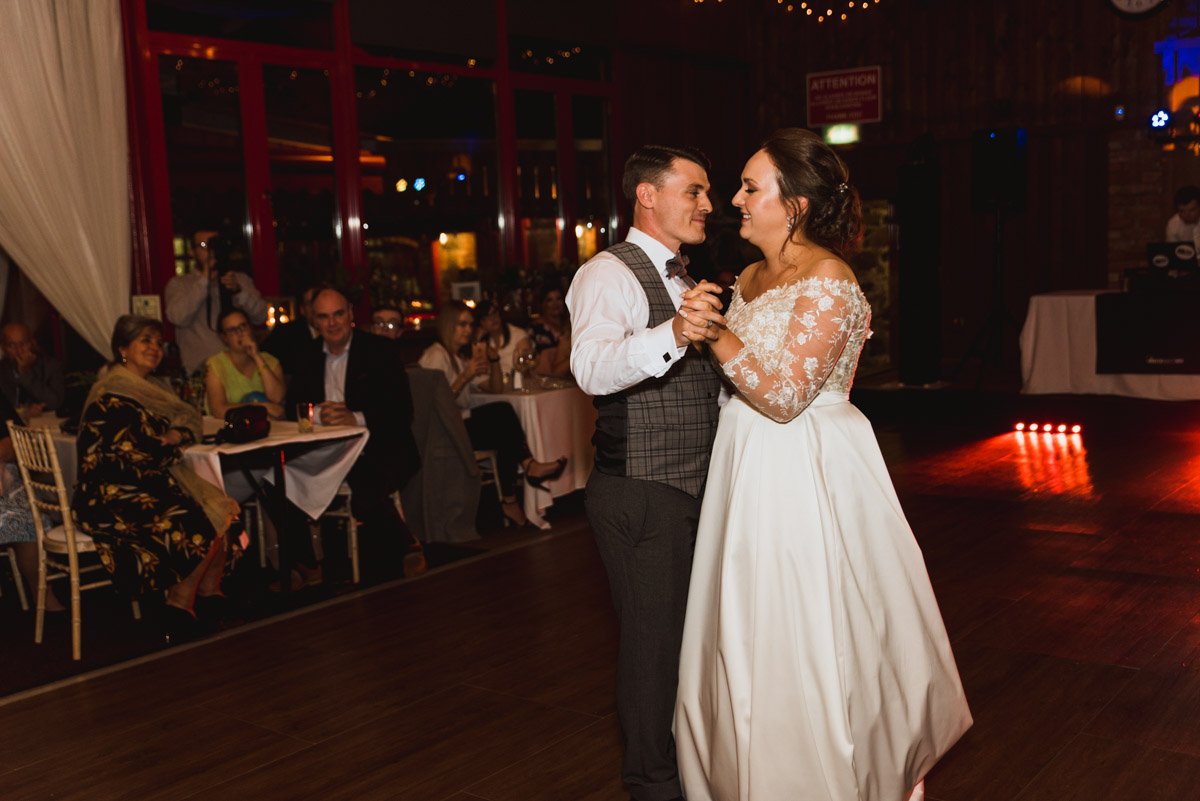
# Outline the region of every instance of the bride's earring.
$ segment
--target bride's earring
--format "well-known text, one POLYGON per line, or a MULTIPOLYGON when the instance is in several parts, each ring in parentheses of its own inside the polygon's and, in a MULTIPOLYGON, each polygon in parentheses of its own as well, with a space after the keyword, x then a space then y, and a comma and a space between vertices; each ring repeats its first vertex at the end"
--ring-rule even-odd
POLYGON ((795 217, 789 214, 786 219, 787 225, 790 231, 794 227, 795 217))

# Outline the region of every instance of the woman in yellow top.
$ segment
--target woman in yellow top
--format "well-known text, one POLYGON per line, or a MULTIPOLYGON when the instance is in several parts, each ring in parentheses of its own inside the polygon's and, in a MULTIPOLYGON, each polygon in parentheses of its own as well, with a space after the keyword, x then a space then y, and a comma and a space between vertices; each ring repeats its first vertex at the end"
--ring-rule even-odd
POLYGON ((271 417, 281 420, 284 416, 284 400, 286 389, 281 366, 274 356, 259 351, 246 315, 238 310, 231 310, 218 319, 218 332, 226 346, 225 350, 208 359, 205 379, 209 413, 222 419, 228 409, 243 405, 260 405, 265 407, 271 417))

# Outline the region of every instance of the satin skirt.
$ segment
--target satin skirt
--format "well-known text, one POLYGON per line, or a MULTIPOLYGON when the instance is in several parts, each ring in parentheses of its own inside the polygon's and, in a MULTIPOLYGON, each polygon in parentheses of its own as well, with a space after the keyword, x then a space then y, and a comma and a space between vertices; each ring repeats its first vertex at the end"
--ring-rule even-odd
POLYGON ((973 722, 921 553, 904 516, 869 422, 842 394, 821 393, 801 415, 786 424, 775 423, 735 396, 722 410, 701 513, 681 655, 675 734, 681 780, 687 801, 899 801, 918 796, 923 776, 973 722))

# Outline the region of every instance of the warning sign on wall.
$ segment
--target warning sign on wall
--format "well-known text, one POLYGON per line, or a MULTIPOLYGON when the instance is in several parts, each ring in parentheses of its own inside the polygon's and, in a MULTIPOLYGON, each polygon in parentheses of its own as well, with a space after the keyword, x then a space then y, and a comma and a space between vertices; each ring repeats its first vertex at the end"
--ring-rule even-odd
POLYGON ((844 123, 879 122, 882 116, 881 85, 881 66, 812 73, 806 75, 808 123, 809 128, 844 123))

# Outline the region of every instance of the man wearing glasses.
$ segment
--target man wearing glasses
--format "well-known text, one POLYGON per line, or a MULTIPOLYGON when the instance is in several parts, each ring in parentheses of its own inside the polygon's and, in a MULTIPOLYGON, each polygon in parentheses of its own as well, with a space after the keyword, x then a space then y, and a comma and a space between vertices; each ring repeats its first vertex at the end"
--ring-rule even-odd
POLYGON ((37 343, 29 327, 22 323, 9 323, 0 330, 3 359, 0 363, 0 391, 13 407, 26 407, 27 413, 35 415, 44 410, 55 411, 61 407, 65 399, 65 383, 61 365, 52 357, 40 353, 37 343))
POLYGON ((376 334, 394 340, 399 340, 403 331, 404 321, 402 312, 393 306, 381 305, 374 309, 372 315, 372 331, 376 334))
POLYGON ((221 295, 222 289, 231 294, 233 307, 245 313, 252 326, 262 325, 266 320, 267 304, 246 273, 230 269, 228 264, 221 264, 228 254, 214 253, 214 244, 222 239, 215 230, 201 229, 194 232, 191 241, 196 269, 187 274, 174 276, 166 285, 164 295, 167 319, 175 326, 175 339, 180 349, 182 362, 187 373, 191 374, 203 367, 207 359, 222 350, 224 346, 218 333, 218 319, 222 312, 221 295))

